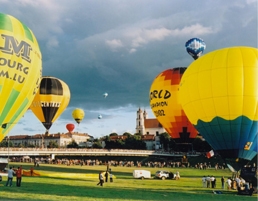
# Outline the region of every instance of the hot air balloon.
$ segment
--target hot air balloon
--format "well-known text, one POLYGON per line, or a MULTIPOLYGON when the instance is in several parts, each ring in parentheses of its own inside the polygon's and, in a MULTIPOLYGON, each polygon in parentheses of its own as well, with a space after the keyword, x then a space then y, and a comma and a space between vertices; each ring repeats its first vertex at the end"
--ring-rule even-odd
POLYGON ((47 135, 50 128, 56 119, 61 115, 68 105, 70 100, 70 92, 69 88, 66 83, 59 79, 54 77, 43 76, 41 80, 39 89, 36 95, 35 96, 30 108, 35 115, 42 123, 46 129, 46 133, 47 135))
POLYGON ((81 121, 82 121, 84 117, 84 111, 82 109, 78 108, 77 108, 73 110, 72 115, 75 121, 76 121, 79 125, 81 121))
POLYGON ((74 124, 70 123, 66 125, 67 130, 70 132, 72 132, 74 130, 75 126, 74 124))
POLYGON ((206 47, 206 45, 204 41, 202 39, 198 38, 193 38, 189 40, 188 40, 185 45, 186 49, 186 50, 195 60, 199 58, 204 51, 206 47))
POLYGON ((33 33, 26 25, 10 15, 0 13, 0 64, 1 68, 0 83, 0 98, 1 102, 0 107, 0 142, 7 135, 11 128, 15 125, 28 109, 34 97, 37 92, 40 81, 42 68, 41 52, 37 41, 33 33))
POLYGON ((102 119, 102 115, 98 115, 98 119, 102 119))
POLYGON ((196 137, 198 133, 197 131, 187 118, 179 102, 178 97, 178 90, 180 81, 182 76, 186 69, 185 67, 177 67, 179 68, 168 69, 159 74, 154 80, 151 86, 150 91, 150 105, 153 112, 157 119, 176 143, 191 143, 196 137))
POLYGON ((217 50, 209 53, 196 60, 188 67, 181 80, 180 87, 180 101, 187 116, 192 123, 213 149, 219 153, 226 161, 226 162, 234 167, 236 171, 240 169, 242 165, 253 159, 257 153, 258 114, 258 65, 258 49, 250 47, 230 47, 217 50))
POLYGON ((104 93, 103 96, 105 99, 108 95, 108 93, 104 93))

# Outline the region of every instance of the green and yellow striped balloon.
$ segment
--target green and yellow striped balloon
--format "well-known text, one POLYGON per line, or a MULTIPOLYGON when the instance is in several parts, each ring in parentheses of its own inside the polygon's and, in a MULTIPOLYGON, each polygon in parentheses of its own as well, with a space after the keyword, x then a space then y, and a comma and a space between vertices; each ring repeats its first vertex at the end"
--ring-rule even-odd
POLYGON ((15 125, 28 109, 34 97, 37 92, 41 77, 42 67, 42 61, 40 49, 37 41, 32 31, 25 25, 17 19, 9 15, 0 13, 0 104, 0 142, 6 136, 11 128, 15 125))

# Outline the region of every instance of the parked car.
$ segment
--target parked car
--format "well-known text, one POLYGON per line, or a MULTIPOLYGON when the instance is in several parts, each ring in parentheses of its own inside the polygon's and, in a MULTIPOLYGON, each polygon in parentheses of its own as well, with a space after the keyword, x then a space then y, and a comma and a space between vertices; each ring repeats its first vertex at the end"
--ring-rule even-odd
POLYGON ((160 170, 155 173, 155 178, 162 179, 162 180, 169 179, 174 179, 174 174, 173 173, 169 171, 160 170))

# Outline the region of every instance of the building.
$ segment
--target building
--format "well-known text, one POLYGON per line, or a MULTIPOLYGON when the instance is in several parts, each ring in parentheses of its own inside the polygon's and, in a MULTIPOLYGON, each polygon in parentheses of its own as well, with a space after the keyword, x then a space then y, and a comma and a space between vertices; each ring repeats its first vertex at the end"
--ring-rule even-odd
POLYGON ((159 138, 159 134, 166 132, 166 131, 156 118, 148 119, 148 115, 146 111, 141 110, 141 108, 139 108, 137 112, 136 123, 136 133, 138 133, 142 135, 142 139, 146 144, 147 151, 148 150, 157 150, 161 148, 160 140, 159 138))
POLYGON ((156 118, 150 119, 148 119, 147 112, 144 110, 143 112, 140 107, 137 112, 136 125, 136 133, 142 134, 143 135, 148 134, 146 135, 152 134, 156 136, 157 136, 162 133, 166 132, 166 131, 156 118))
MULTIPOLYGON (((136 132, 134 133, 139 133, 141 136, 142 142, 143 140, 146 144, 146 149, 149 150, 156 150, 161 148, 160 140, 159 138, 159 134, 166 132, 162 125, 159 123, 157 119, 148 119, 147 113, 144 109, 144 111, 139 108, 137 112, 136 121, 136 132)), ((120 135, 118 136, 110 136, 110 139, 115 141, 120 139, 123 140, 124 140, 128 137, 125 135, 120 135)))
MULTIPOLYGON (((55 142, 60 147, 65 147, 71 142, 74 140, 79 146, 84 147, 91 147, 91 142, 93 138, 93 137, 85 133, 71 132, 67 132, 69 133, 61 133, 45 135, 46 134, 27 135, 23 135, 9 136, 9 140, 13 143, 13 146, 18 147, 22 147, 22 146, 26 147, 30 146, 41 147, 48 147, 51 142, 55 142)), ((6 136, 4 140, 8 140, 8 136, 7 138, 6 136)))

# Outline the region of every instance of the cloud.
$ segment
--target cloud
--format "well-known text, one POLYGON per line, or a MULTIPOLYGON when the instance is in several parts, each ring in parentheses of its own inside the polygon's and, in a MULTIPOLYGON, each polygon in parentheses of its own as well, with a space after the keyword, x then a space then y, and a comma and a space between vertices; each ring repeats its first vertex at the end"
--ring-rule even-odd
POLYGON ((112 40, 106 40, 106 45, 112 49, 114 51, 118 49, 119 48, 123 47, 123 45, 121 41, 121 40, 114 39, 112 40))

